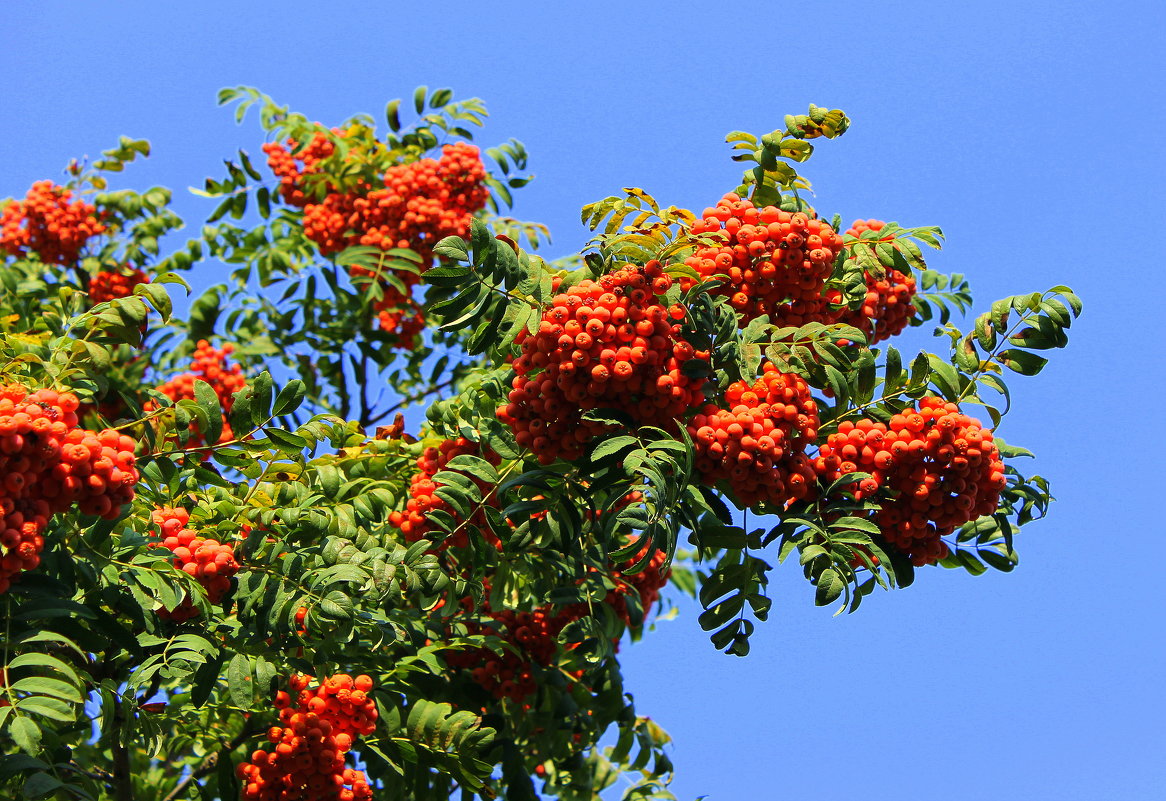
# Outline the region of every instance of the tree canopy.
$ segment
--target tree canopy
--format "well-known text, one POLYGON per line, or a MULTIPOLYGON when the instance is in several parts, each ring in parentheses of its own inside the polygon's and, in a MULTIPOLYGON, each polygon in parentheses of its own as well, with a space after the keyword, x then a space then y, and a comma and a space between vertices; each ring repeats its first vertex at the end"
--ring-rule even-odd
POLYGON ((924 259, 943 245, 941 229, 865 218, 848 224, 813 205, 800 165, 851 125, 844 112, 813 106, 767 134, 729 133, 730 156, 744 167, 738 187, 709 187, 710 207, 695 213, 630 187, 581 209, 593 238, 573 257, 546 260, 547 228, 506 214, 528 177, 526 149, 515 139, 483 149, 471 143, 487 112, 483 101, 423 87, 376 118, 362 114, 328 127, 243 86, 220 93, 266 158, 241 148, 199 192, 216 202, 198 233, 185 240, 167 188, 115 189, 150 145, 126 137, 94 163, 70 162, 62 185, 46 180, 0 206, 0 464, 0 597, 6 626, 0 651, 0 785, 31 799, 598 799, 624 775, 623 798, 671 798, 667 733, 635 707, 620 674, 619 649, 645 634, 673 591, 698 598, 711 647, 743 658, 757 625, 770 615, 769 574, 795 558, 814 604, 854 613, 873 591, 906 588, 921 568, 1011 571, 1019 529, 1049 510, 1049 483, 1022 470, 1028 451, 993 432, 1011 406, 1007 379, 1038 374, 1083 308, 1068 286, 1031 291, 975 306, 966 277, 934 271, 924 259), (892 343, 909 325, 940 330, 942 352, 902 352, 892 343), (227 283, 200 284, 198 265, 211 259, 231 266, 227 283), (404 409, 424 408, 424 427, 406 431, 404 409), (192 298, 179 316, 171 293, 192 298))

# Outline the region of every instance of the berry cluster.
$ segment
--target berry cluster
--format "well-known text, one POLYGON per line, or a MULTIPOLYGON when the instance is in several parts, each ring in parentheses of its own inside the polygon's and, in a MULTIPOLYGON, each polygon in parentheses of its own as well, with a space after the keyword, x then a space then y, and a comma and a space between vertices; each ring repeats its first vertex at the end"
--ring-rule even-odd
POLYGON ((297 694, 295 707, 289 693, 280 691, 274 699, 282 725, 270 728, 266 737, 276 747, 270 752, 260 749, 253 752, 250 761, 238 765, 237 774, 244 783, 242 798, 248 801, 368 801, 374 797, 366 776, 362 771, 346 767, 345 754, 352 748, 354 737, 370 734, 375 728, 378 711, 369 695, 374 683, 369 676, 335 675, 309 690, 310 677, 297 674, 290 677, 289 688, 297 694))
POLYGON ((728 276, 714 293, 729 298, 730 304, 739 314, 742 328, 755 317, 769 314, 771 322, 779 326, 800 326, 810 322, 830 321, 830 308, 823 295, 823 288, 832 271, 835 258, 842 248, 842 240, 828 223, 801 213, 789 213, 772 206, 758 209, 747 199, 729 192, 714 207, 707 209, 691 229, 693 234, 713 234, 722 244, 700 247, 684 262, 706 280, 718 275, 728 276))
POLYGON ((91 279, 89 285, 89 298, 94 305, 120 298, 132 296, 135 288, 138 284, 148 283, 149 279, 143 271, 136 268, 127 273, 119 271, 99 271, 91 279))
MULTIPOLYGON (((917 312, 912 300, 916 293, 916 284, 914 276, 889 266, 881 277, 867 270, 864 274, 867 291, 861 307, 854 309, 844 308, 836 313, 834 320, 860 329, 867 335, 870 346, 900 333, 917 312)), ((885 226, 884 221, 872 220, 856 220, 846 232, 847 237, 858 237, 864 231, 881 231, 885 226)), ((832 302, 841 301, 841 294, 835 291, 830 293, 832 302)), ((870 243, 881 241, 893 243, 893 237, 885 237, 870 243)))
MULTIPOLYGON (((174 401, 195 398, 194 386, 195 380, 204 380, 214 389, 223 411, 223 426, 219 441, 223 442, 233 439, 234 435, 227 422, 227 416, 233 405, 233 394, 244 388, 246 381, 240 365, 227 363, 227 356, 234 351, 234 345, 229 343, 218 349, 214 348, 205 340, 199 340, 191 364, 191 372, 182 374, 168 381, 157 389, 174 401)), ((150 411, 155 408, 154 403, 146 403, 145 410, 150 411)), ((191 441, 201 441, 201 436, 195 432, 191 441)))
MULTIPOLYGON (((487 603, 483 611, 490 622, 467 621, 468 634, 497 635, 511 646, 499 653, 487 648, 473 648, 446 652, 446 662, 452 668, 469 670, 473 681, 497 698, 507 698, 520 703, 537 692, 536 667, 549 668, 556 660, 559 648, 557 637, 566 626, 578 617, 566 611, 555 612, 551 607, 541 607, 529 612, 512 610, 491 611, 487 603)), ((465 609, 472 610, 472 604, 468 599, 462 602, 465 609)))
POLYGON ((805 381, 799 375, 780 373, 775 365, 767 362, 760 377, 750 385, 740 380, 731 384, 725 392, 729 410, 709 404, 689 422, 688 429, 696 448, 696 469, 704 482, 711 485, 723 479, 743 506, 751 506, 763 501, 779 507, 790 500, 805 498, 814 487, 815 473, 804 449, 816 439, 819 421, 816 404, 805 381))
POLYGON ((640 268, 630 264, 595 281, 585 279, 554 297, 534 335, 521 330, 516 340, 523 353, 513 361, 514 376, 507 404, 498 409, 498 418, 512 427, 521 446, 530 449, 545 465, 559 458, 574 460, 582 456, 584 445, 607 429, 604 424, 582 419, 586 410, 609 407, 626 413, 638 424, 674 428, 673 420, 704 402, 704 378, 690 378, 681 368, 690 360, 708 361, 708 352, 698 351, 681 337, 680 321, 686 312, 678 303, 668 308, 655 297, 670 289, 672 280, 655 260, 640 268))
MULTIPOLYGON (((667 556, 664 551, 658 549, 640 573, 626 574, 619 570, 612 571, 616 587, 604 600, 610 604, 628 627, 633 627, 633 621, 626 601, 633 593, 637 595, 642 613, 645 617, 659 600, 661 590, 668 581, 672 571, 662 571, 667 556)), ((628 564, 634 563, 639 557, 628 559, 628 564)))
MULTIPOLYGON (((264 145, 270 167, 281 180, 280 192, 286 202, 304 209, 303 224, 306 237, 316 243, 323 255, 330 255, 357 244, 385 249, 408 248, 420 254, 422 271, 434 262, 433 246, 448 235, 466 236, 471 215, 485 207, 489 193, 484 183, 487 175, 477 147, 461 142, 444 146, 440 159, 424 158, 410 163, 391 166, 385 171, 381 185, 362 184, 345 192, 325 181, 326 192, 317 202, 304 192, 304 177, 320 174, 320 162, 334 153, 334 145, 324 134, 316 134, 306 147, 294 155, 288 150, 296 143, 264 145)), ((418 305, 387 285, 384 298, 376 304, 381 329, 398 334, 404 347, 410 347, 424 323, 418 305)), ((408 288, 416 284, 417 275, 403 271, 398 275, 408 288)), ((368 274, 366 268, 352 267, 353 275, 368 274)))
POLYGON ((382 330, 389 333, 395 333, 399 346, 405 350, 415 349, 417 338, 425 328, 425 320, 421 305, 392 286, 386 286, 381 300, 376 303, 375 308, 377 312, 379 325, 382 330))
MULTIPOLYGON (((280 180, 279 192, 285 203, 302 209, 314 200, 305 191, 304 177, 321 174, 320 162, 334 154, 335 146, 331 139, 323 133, 317 133, 297 152, 292 152, 298 144, 290 138, 285 146, 275 142, 263 144, 262 149, 268 158, 268 166, 280 180)), ((342 138, 347 135, 343 130, 333 128, 332 133, 342 138)), ((334 189, 329 184, 325 183, 325 189, 334 189)))
POLYGON ((990 432, 977 420, 961 413, 957 405, 932 396, 920 399, 917 410, 908 410, 893 416, 888 424, 865 419, 840 422, 838 432, 828 437, 815 462, 815 470, 828 481, 853 472, 869 472, 873 477, 859 482, 855 498, 876 498, 881 507, 874 518, 885 541, 911 558, 915 565, 931 564, 945 557, 949 551, 941 539, 972 519, 994 512, 1006 482, 1004 467, 990 432))
POLYGON ((79 199, 74 200, 72 191, 46 180, 34 183, 23 201, 13 201, 0 211, 0 250, 19 259, 33 252, 44 262, 65 265, 75 264, 88 240, 105 232, 102 216, 94 206, 79 199))
MULTIPOLYGON (((435 493, 441 485, 433 479, 456 456, 465 454, 480 456, 496 466, 501 459, 489 449, 483 451, 478 443, 460 437, 445 440, 435 447, 427 447, 417 461, 418 472, 412 477, 409 498, 405 511, 395 511, 390 514, 390 523, 399 529, 407 542, 415 542, 432 535, 445 538, 438 546, 439 550, 451 547, 464 548, 468 546, 468 536, 464 527, 451 536, 446 534, 428 520, 429 513, 440 510, 457 517, 456 511, 435 493)), ((477 507, 468 522, 478 527, 497 547, 501 545, 491 532, 481 507, 477 507)), ((487 504, 497 506, 496 488, 478 479, 473 479, 484 499, 482 506, 487 504)))
POLYGON ((7 591, 17 574, 38 566, 50 517, 76 504, 82 513, 116 519, 123 505, 133 499, 138 475, 134 453, 136 441, 111 429, 95 432, 78 427, 78 400, 75 395, 42 388, 31 392, 23 386, 12 384, 0 388, 0 593, 7 591))
MULTIPOLYGON (((467 621, 468 634, 496 635, 509 644, 500 654, 485 647, 446 652, 446 662, 452 668, 469 670, 473 681, 497 698, 522 702, 535 694, 538 688, 537 669, 554 666, 560 654, 559 635, 567 625, 594 613, 588 603, 575 603, 556 609, 548 604, 530 611, 504 610, 493 612, 487 602, 482 611, 488 621, 467 621)), ((641 611, 646 615, 659 600, 660 591, 671 573, 661 571, 667 555, 659 549, 641 573, 626 575, 616 569, 611 572, 616 587, 603 598, 629 628, 634 625, 628 606, 628 597, 637 594, 641 611)), ((472 600, 464 599, 461 606, 468 612, 473 612, 472 600)), ((583 670, 569 672, 575 680, 583 677, 583 670)), ((634 556, 627 564, 637 560, 634 556)))
MULTIPOLYGON (((160 529, 163 540, 160 544, 174 553, 174 565, 196 579, 206 591, 209 601, 213 604, 219 604, 230 586, 231 578, 241 568, 235 558, 233 545, 212 539, 204 539, 186 527, 189 522, 189 512, 181 508, 163 507, 152 511, 152 520, 160 529)), ((187 597, 176 609, 159 611, 159 617, 179 622, 198 616, 197 609, 187 597)))

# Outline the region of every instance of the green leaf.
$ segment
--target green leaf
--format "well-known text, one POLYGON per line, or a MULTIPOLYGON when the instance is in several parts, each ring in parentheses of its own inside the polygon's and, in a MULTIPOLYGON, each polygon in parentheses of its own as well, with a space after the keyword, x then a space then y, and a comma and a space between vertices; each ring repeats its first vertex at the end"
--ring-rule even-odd
POLYGON ((592 451, 591 458, 592 462, 597 462, 614 457, 628 450, 637 446, 638 442, 635 437, 623 435, 609 438, 601 441, 592 451))
POLYGON ((205 441, 209 444, 218 443, 223 429, 222 410, 218 396, 212 386, 202 379, 196 379, 194 383, 195 400, 205 417, 204 427, 201 432, 205 441))
POLYGON ((245 654, 235 654, 229 663, 227 673, 228 689, 233 702, 242 709, 249 710, 254 702, 255 692, 255 684, 252 678, 251 660, 245 654))
POLYGON ((953 401, 960 396, 960 379, 956 368, 951 364, 935 354, 930 354, 929 365, 931 369, 931 381, 940 392, 945 399, 953 401))
POLYGON ((998 355, 999 361, 1005 366, 1017 373, 1030 376, 1038 374, 1048 362, 1048 359, 1029 352, 1014 348, 1002 350, 998 355))
POLYGON ((15 708, 19 711, 38 715, 62 722, 71 723, 77 718, 73 705, 64 701, 46 696, 29 696, 16 701, 15 708))
POLYGON ((41 729, 34 721, 27 717, 20 715, 15 715, 8 727, 8 732, 17 745, 28 754, 35 754, 40 751, 41 729))
POLYGON ((134 289, 134 294, 146 296, 150 301, 151 305, 156 309, 162 318, 163 322, 168 322, 172 313, 173 307, 172 301, 165 287, 156 281, 137 284, 134 289))
POLYGON ((254 427, 260 427, 270 419, 269 411, 272 403, 273 381, 269 372, 263 370, 251 383, 252 392, 251 409, 251 417, 254 427))
POLYGON ((302 456, 304 450, 308 448, 308 442, 304 437, 275 427, 264 427, 263 432, 275 445, 283 453, 294 458, 302 456))
POLYGON ((498 480, 498 474, 496 468, 486 460, 469 454, 462 454, 455 457, 447 463, 445 470, 457 470, 463 472, 488 484, 496 484, 498 480))
POLYGON ((84 699, 82 695, 75 685, 58 679, 40 676, 30 676, 18 680, 9 688, 12 693, 29 693, 50 696, 74 703, 82 703, 84 699))
POLYGON ((286 384, 277 395, 272 414, 277 417, 285 415, 294 411, 301 405, 307 394, 306 386, 302 380, 294 379, 286 384))
POLYGON ((842 577, 834 568, 827 568, 818 576, 815 598, 815 604, 819 606, 827 605, 837 599, 842 593, 846 585, 846 581, 842 577))
POLYGON ((388 103, 385 110, 386 120, 390 130, 395 133, 401 131, 401 123, 399 115, 400 100, 396 99, 388 103))
POLYGON ((27 799, 36 799, 45 798, 59 789, 66 786, 60 779, 44 772, 37 772, 25 780, 22 789, 22 796, 27 799))

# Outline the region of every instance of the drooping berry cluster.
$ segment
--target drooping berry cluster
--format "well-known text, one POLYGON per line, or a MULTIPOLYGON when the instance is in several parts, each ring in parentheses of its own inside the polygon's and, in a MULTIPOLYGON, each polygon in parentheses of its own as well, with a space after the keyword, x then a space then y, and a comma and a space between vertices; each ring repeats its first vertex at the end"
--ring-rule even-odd
MULTIPOLYGON (((473 681, 497 698, 507 698, 520 703, 537 692, 538 686, 536 679, 538 667, 548 668, 556 661, 559 651, 558 634, 578 616, 546 606, 529 611, 503 610, 493 612, 487 603, 482 611, 487 619, 481 622, 473 620, 467 622, 468 634, 497 635, 511 646, 499 653, 485 647, 447 651, 445 659, 450 668, 469 670, 473 681)), ((468 611, 472 611, 472 603, 467 599, 462 605, 468 611)))
MULTIPOLYGON (((152 520, 159 527, 163 540, 160 544, 174 553, 174 565, 196 579, 206 590, 209 602, 218 605, 230 587, 231 578, 241 569, 235 558, 233 545, 212 539, 204 539, 186 527, 189 522, 189 512, 181 508, 163 507, 152 511, 152 520)), ((181 622, 197 616, 200 612, 187 597, 173 610, 159 610, 159 617, 181 622)))
POLYGON ((512 427, 521 446, 530 449, 545 465, 559 458, 573 460, 581 457, 586 443, 607 429, 604 424, 582 419, 586 410, 609 407, 626 413, 638 424, 674 428, 673 420, 704 402, 704 378, 690 378, 681 367, 694 358, 708 362, 708 352, 698 351, 681 336, 679 323, 686 311, 678 304, 668 308, 656 296, 669 290, 672 280, 655 260, 642 267, 628 265, 595 281, 586 279, 555 296, 533 336, 522 330, 516 340, 522 347, 522 354, 512 362, 515 373, 507 404, 498 409, 498 418, 512 427))
MULTIPOLYGON (((885 267, 882 277, 867 270, 864 274, 867 291, 861 307, 856 309, 844 308, 836 313, 834 320, 859 328, 867 335, 869 346, 901 333, 916 313, 912 300, 916 293, 916 280, 910 272, 905 273, 893 267, 885 267)), ((881 231, 887 223, 877 220, 856 220, 846 232, 847 237, 858 237, 864 231, 881 231)), ((884 237, 877 240, 862 240, 872 245, 881 241, 893 244, 894 237, 884 237)), ((841 301, 841 295, 835 290, 832 300, 836 302, 841 301)))
POLYGON ((96 432, 78 427, 78 399, 73 394, 44 389, 32 391, 18 384, 0 387, 0 592, 6 592, 17 575, 38 566, 50 517, 76 504, 82 513, 113 519, 119 516, 122 506, 132 500, 139 475, 135 465, 135 440, 110 429, 96 432))
MULTIPOLYGON (((382 330, 396 335, 398 344, 402 349, 411 350, 415 348, 418 336, 425 328, 425 320, 421 305, 411 297, 406 296, 393 286, 386 286, 381 300, 376 303, 375 308, 377 312, 379 325, 382 330)), ((406 285, 413 285, 414 281, 410 280, 406 285)), ((408 272, 401 275, 410 275, 408 272)))
POLYGON ((385 188, 369 188, 361 192, 337 192, 326 195, 320 203, 307 203, 304 207, 304 230, 309 239, 316 243, 324 255, 331 255, 353 245, 365 245, 387 249, 408 246, 418 251, 426 265, 432 260, 432 246, 444 236, 464 234, 468 229, 468 214, 478 210, 445 205, 453 200, 445 178, 446 159, 444 155, 441 161, 427 159, 390 168, 385 175, 385 188))
MULTIPOLYGON (((440 159, 425 158, 387 168, 379 185, 365 184, 342 191, 324 178, 325 193, 317 200, 304 192, 304 177, 320 174, 320 162, 333 154, 335 146, 324 134, 316 134, 307 146, 293 155, 294 142, 265 144, 269 167, 281 178, 281 194, 287 203, 304 209, 303 223, 305 235, 316 243, 323 255, 330 255, 357 244, 385 249, 410 248, 420 255, 422 272, 433 263, 435 243, 448 236, 466 236, 472 215, 486 206, 488 191, 484 183, 487 175, 477 147, 461 142, 444 146, 440 159)), ((381 328, 399 335, 403 346, 410 347, 423 324, 420 308, 409 297, 384 284, 385 296, 375 305, 381 328)), ((402 270, 397 274, 408 289, 417 283, 417 275, 402 270)), ((364 267, 350 267, 354 275, 369 275, 364 267)))
POLYGON ((979 421, 961 413, 957 405, 934 396, 920 399, 917 410, 908 410, 893 416, 888 424, 865 419, 840 422, 838 432, 830 436, 820 449, 814 468, 828 481, 853 472, 869 472, 873 477, 860 482, 855 497, 876 499, 882 508, 873 517, 887 543, 910 557, 915 566, 933 563, 945 557, 949 551, 942 539, 967 522, 995 511, 1006 482, 1004 468, 990 429, 984 429, 979 421))
MULTIPOLYGON (((628 605, 628 600, 633 594, 637 595, 641 612, 646 617, 659 600, 661 590, 667 583, 672 571, 664 571, 663 567, 666 560, 666 553, 658 549, 640 573, 627 574, 618 569, 613 571, 613 577, 616 587, 605 598, 628 627, 633 627, 633 621, 628 605)), ((638 560, 638 556, 627 560, 629 565, 638 560)))
POLYGON ((116 271, 99 271, 91 278, 89 286, 89 298, 92 303, 96 304, 110 301, 114 299, 132 296, 136 285, 149 282, 149 278, 142 270, 134 268, 128 272, 116 271))
MULTIPOLYGON (((211 385, 218 397, 223 411, 223 426, 219 442, 224 442, 233 439, 234 435, 227 422, 227 417, 233 405, 233 395, 247 384, 240 364, 228 364, 228 357, 235 349, 234 344, 228 343, 216 349, 205 340, 199 340, 191 364, 191 372, 182 374, 159 386, 158 390, 174 401, 195 398, 194 382, 201 379, 211 385)), ((196 432, 192 436, 192 442, 202 442, 202 436, 196 432)), ((145 407, 147 411, 153 410, 154 405, 148 402, 145 407)))
MULTIPOLYGON (((318 197, 305 192, 304 176, 319 175, 321 171, 320 162, 334 154, 335 148, 333 141, 323 133, 316 133, 303 147, 295 151, 297 143, 290 138, 285 145, 275 142, 263 144, 262 149, 268 158, 268 166, 280 180, 279 192, 285 203, 302 209, 318 197)), ((342 138, 346 137, 347 133, 335 127, 331 133, 342 138)), ((325 180, 323 188, 325 192, 336 188, 325 180)))
MULTIPOLYGON (((508 609, 493 611, 487 601, 480 611, 484 618, 467 620, 468 634, 493 634, 506 641, 511 647, 499 652, 486 648, 474 648, 447 652, 446 661, 451 668, 469 670, 473 681, 499 699, 506 698, 521 703, 538 692, 538 670, 555 665, 564 650, 557 638, 566 626, 595 613, 590 604, 580 602, 558 607, 547 605, 526 611, 508 609)), ((659 600, 661 587, 667 583, 670 572, 661 572, 667 555, 658 549, 642 573, 626 574, 616 568, 610 572, 615 585, 603 599, 628 627, 642 625, 642 619, 634 622, 627 602, 634 593, 637 597, 641 611, 645 617, 659 600)), ((462 606, 465 611, 473 612, 471 599, 463 599, 462 606)), ((574 679, 582 679, 583 670, 567 671, 574 679)), ((634 556, 626 565, 636 561, 634 556)))
POLYGON ((829 320, 830 309, 823 295, 824 284, 831 274, 835 258, 842 248, 842 240, 829 224, 803 213, 789 213, 772 206, 759 209, 749 200, 728 192, 715 207, 705 209, 701 219, 692 226, 692 234, 715 234, 723 244, 700 247, 684 262, 705 279, 724 274, 728 279, 713 293, 727 297, 731 305, 739 314, 742 327, 756 317, 769 314, 771 323, 780 326, 796 326, 829 320))
POLYGON ((766 362, 760 377, 750 385, 740 381, 732 383, 725 392, 729 409, 720 409, 710 404, 690 421, 688 429, 696 447, 696 470, 706 484, 725 481, 738 501, 747 507, 762 502, 780 506, 791 500, 806 497, 814 485, 815 477, 812 464, 804 449, 816 439, 819 422, 816 404, 805 381, 799 375, 781 373, 774 364, 766 362))
POLYGON ((369 693, 375 684, 369 676, 336 675, 309 689, 310 677, 297 674, 290 677, 289 686, 296 699, 287 692, 277 692, 275 702, 282 725, 269 728, 266 738, 276 747, 270 752, 260 749, 253 752, 250 761, 238 765, 237 774, 243 782, 242 797, 246 801, 369 801, 374 796, 364 772, 346 766, 345 755, 352 748, 354 737, 370 734, 375 728, 378 713, 369 693))
MULTIPOLYGON (((464 527, 449 536, 427 518, 433 511, 444 511, 458 518, 457 512, 435 493, 441 485, 433 479, 454 457, 465 454, 480 456, 496 466, 501 459, 488 448, 483 450, 479 444, 462 437, 444 440, 437 446, 427 447, 417 461, 418 472, 411 479, 410 498, 404 511, 395 511, 390 514, 390 523, 400 529, 407 543, 432 536, 444 538, 438 545, 439 551, 451 547, 464 548, 468 546, 468 534, 464 527)), ((478 527, 494 545, 501 545, 491 532, 480 505, 474 511, 468 522, 478 527)), ((496 488, 478 479, 473 479, 484 499, 483 505, 497 506, 496 488)))
POLYGON ((0 211, 0 250, 20 259, 31 253, 37 255, 42 262, 64 265, 76 264, 88 240, 105 232, 106 228, 96 207, 80 199, 74 200, 72 191, 46 180, 34 183, 23 201, 12 201, 0 211))

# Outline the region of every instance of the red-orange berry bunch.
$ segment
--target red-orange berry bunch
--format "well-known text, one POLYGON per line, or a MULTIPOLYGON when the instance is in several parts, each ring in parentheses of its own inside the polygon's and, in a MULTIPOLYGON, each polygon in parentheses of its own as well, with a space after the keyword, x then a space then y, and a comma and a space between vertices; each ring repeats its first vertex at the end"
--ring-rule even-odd
MULTIPOLYGON (((632 622, 626 599, 634 593, 638 596, 642 612, 646 616, 659 600, 661 589, 667 584, 671 571, 662 571, 667 556, 663 550, 657 550, 651 559, 641 572, 633 574, 626 574, 619 570, 612 572, 616 586, 614 590, 608 593, 605 601, 610 604, 627 626, 632 627, 632 622)), ((628 560, 628 564, 634 563, 639 557, 634 557, 628 560)))
MULTIPOLYGON (((231 578, 241 569, 235 558, 233 545, 212 539, 204 539, 186 527, 189 522, 189 512, 181 508, 163 507, 152 511, 152 520, 159 528, 163 538, 161 545, 170 550, 174 555, 173 564, 196 579, 206 590, 209 602, 218 605, 230 587, 231 578)), ((159 610, 159 617, 181 622, 199 615, 198 610, 187 597, 178 607, 172 610, 159 610)))
POLYGON ((78 427, 78 399, 73 394, 44 389, 32 391, 18 384, 0 387, 0 592, 6 592, 17 575, 38 566, 50 517, 76 504, 82 513, 117 519, 123 505, 133 500, 138 474, 134 452, 136 441, 111 429, 95 432, 78 427))
POLYGON ((780 506, 791 500, 805 498, 812 490, 816 476, 805 450, 816 438, 820 423, 815 402, 805 381, 799 375, 780 373, 776 366, 767 362, 760 377, 750 385, 740 380, 731 384, 726 391, 727 410, 709 404, 689 422, 688 429, 696 448, 696 470, 704 482, 711 485, 724 480, 742 505, 749 506, 762 502, 780 506))
MULTIPOLYGON (((380 328, 386 332, 396 334, 398 346, 411 351, 416 346, 417 338, 424 329, 426 324, 421 305, 410 297, 406 296, 393 286, 386 286, 381 300, 376 302, 374 309, 377 313, 380 328)), ((409 286, 416 282, 406 282, 409 286)))
MULTIPOLYGON (((862 306, 856 309, 845 308, 836 313, 834 320, 860 329, 867 335, 869 346, 901 333, 916 313, 912 300, 916 293, 916 282, 913 275, 888 266, 881 277, 867 270, 864 274, 867 291, 862 306)), ((881 231, 887 223, 875 219, 869 220, 856 220, 846 232, 847 237, 858 237, 864 231, 881 231)), ((884 237, 877 240, 862 240, 873 245, 880 241, 893 244, 895 237, 884 237)), ((834 290, 832 299, 835 303, 841 300, 841 294, 834 290)))
POLYGON ((99 271, 91 278, 89 286, 89 298, 94 305, 120 298, 132 296, 137 285, 150 282, 148 277, 142 270, 134 268, 130 272, 114 271, 99 271))
POLYGON ((74 200, 72 191, 46 180, 34 183, 23 201, 12 201, 0 211, 0 250, 20 259, 33 252, 44 262, 65 265, 75 264, 88 240, 105 232, 106 228, 96 207, 80 199, 74 200))
MULTIPOLYGON (((327 193, 317 201, 307 196, 302 187, 304 176, 319 173, 321 161, 334 153, 334 144, 324 134, 316 134, 306 147, 296 154, 277 142, 264 146, 270 168, 281 178, 281 193, 287 203, 303 208, 304 235, 316 243, 323 255, 330 255, 357 244, 385 249, 410 248, 420 255, 422 272, 434 262, 433 246, 447 236, 466 236, 472 214, 484 208, 488 199, 487 174, 478 147, 462 142, 443 146, 440 159, 426 158, 389 167, 377 185, 364 184, 344 192, 326 182, 327 193)), ((381 329, 400 335, 402 345, 410 348, 423 323, 418 305, 386 285, 384 298, 376 304, 381 329)), ((401 271, 397 274, 408 289, 419 281, 412 272, 401 271)), ((352 274, 369 276, 367 268, 351 267, 352 274)))
POLYGON ((840 422, 838 430, 821 447, 814 467, 827 482, 851 472, 869 472, 873 477, 860 482, 854 496, 875 499, 881 507, 874 517, 886 542, 909 557, 915 565, 931 564, 945 557, 949 551, 942 539, 967 522, 995 511, 1006 482, 1005 471, 990 429, 984 429, 979 421, 961 413, 957 405, 934 396, 920 399, 917 410, 908 410, 893 416, 888 424, 867 419, 840 422))
MULTIPOLYGON (((297 152, 293 152, 297 143, 290 138, 285 146, 277 142, 265 143, 261 149, 267 154, 269 167, 280 180, 279 192, 284 202, 302 209, 315 199, 304 192, 304 176, 320 174, 320 162, 335 153, 335 146, 330 138, 322 133, 317 133, 297 152)), ((346 137, 347 133, 334 127, 332 133, 342 138, 346 137)), ((333 186, 326 182, 324 187, 328 190, 333 190, 333 186)))
MULTIPOLYGON (((499 699, 507 698, 520 703, 537 692, 536 666, 546 668, 555 663, 559 652, 558 635, 567 625, 579 616, 566 610, 556 612, 549 606, 527 611, 504 610, 493 612, 487 604, 483 612, 490 622, 467 621, 468 634, 496 635, 512 646, 499 653, 485 647, 448 651, 444 657, 451 668, 469 670, 473 681, 499 699)), ((462 606, 468 610, 473 607, 467 599, 462 606)))
POLYGON ((703 218, 692 225, 692 234, 716 234, 724 244, 698 248, 685 262, 704 279, 723 274, 728 278, 715 293, 729 298, 730 304, 739 314, 742 327, 756 317, 769 314, 771 323, 780 326, 796 326, 830 320, 829 307, 822 295, 825 282, 831 275, 835 258, 842 248, 842 240, 829 224, 803 213, 789 213, 770 206, 758 209, 747 199, 729 192, 712 208, 704 209, 703 218))
POLYGON ((345 754, 352 749, 354 737, 370 734, 375 728, 378 711, 368 693, 373 687, 373 680, 365 674, 355 677, 339 674, 323 681, 315 689, 308 689, 309 677, 297 674, 289 678, 289 687, 296 695, 294 707, 290 693, 281 691, 275 697, 281 724, 268 729, 267 740, 275 746, 272 752, 259 749, 252 753, 250 761, 238 765, 237 774, 243 782, 242 797, 246 801, 370 801, 374 795, 363 771, 346 767, 345 754))
MULTIPOLYGON (((464 548, 468 546, 468 535, 464 527, 452 535, 447 534, 428 520, 430 512, 444 511, 458 518, 458 513, 435 493, 441 485, 433 479, 456 456, 467 454, 482 457, 495 466, 501 461, 497 454, 487 448, 483 450, 479 444, 462 437, 444 440, 437 446, 427 447, 417 461, 418 472, 411 479, 410 496, 405 510, 390 512, 390 523, 399 529, 407 542, 415 542, 431 535, 442 539, 437 548, 443 550, 449 547, 464 548)), ((469 522, 479 528, 495 546, 501 545, 491 532, 482 510, 485 505, 497 506, 496 488, 478 479, 473 479, 485 502, 473 512, 469 522)))
MULTIPOLYGON (((227 416, 233 405, 233 394, 246 386, 246 380, 239 364, 228 364, 228 357, 235 349, 234 344, 228 343, 216 349, 205 340, 199 340, 191 364, 191 372, 182 374, 168 381, 157 389, 174 401, 195 398, 194 384, 197 379, 209 383, 218 397, 223 411, 223 426, 219 441, 224 442, 235 437, 227 422, 227 416)), ((149 412, 155 408, 154 403, 147 403, 144 408, 149 412)), ((196 432, 191 441, 201 441, 201 436, 196 432)))
POLYGON ((513 361, 514 376, 507 404, 498 408, 498 418, 512 427, 520 445, 533 451, 542 463, 581 458, 585 445, 608 426, 581 418, 586 410, 609 407, 626 413, 638 424, 673 428, 673 421, 704 402, 704 378, 690 378, 681 368, 692 359, 708 361, 708 352, 698 351, 680 335, 680 323, 686 312, 679 304, 668 307, 656 297, 671 288, 672 280, 655 260, 640 268, 630 264, 595 281, 586 279, 555 296, 533 336, 522 330, 516 339, 523 353, 513 361))

